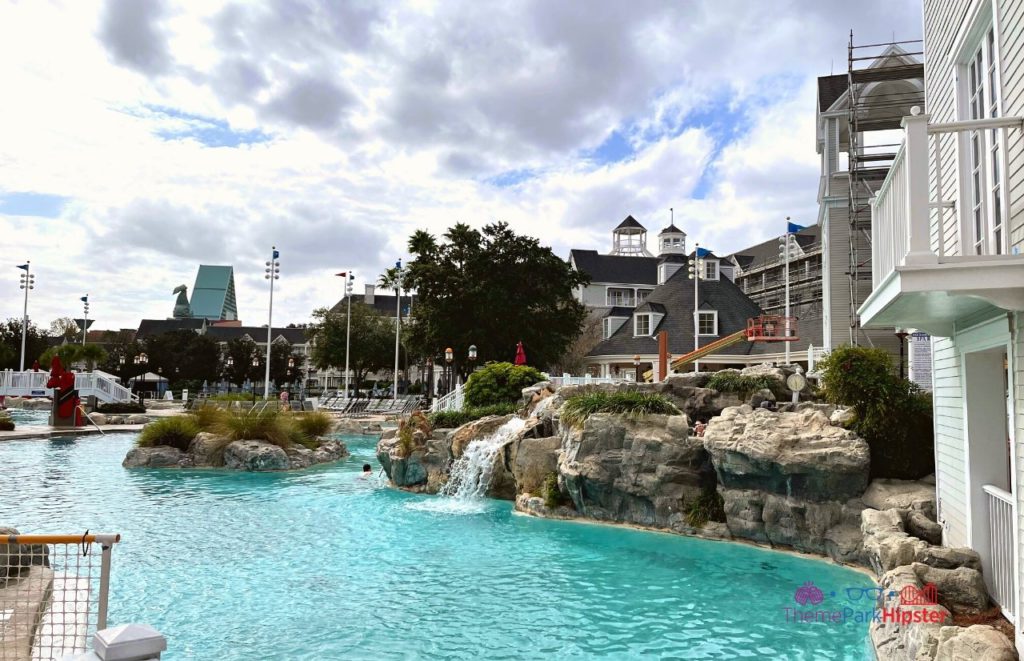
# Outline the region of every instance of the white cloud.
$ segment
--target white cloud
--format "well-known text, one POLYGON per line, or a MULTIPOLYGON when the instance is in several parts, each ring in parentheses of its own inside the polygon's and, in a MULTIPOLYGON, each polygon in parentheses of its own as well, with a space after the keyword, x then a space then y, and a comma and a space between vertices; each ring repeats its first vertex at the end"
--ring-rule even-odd
MULTIPOLYGON (((867 41, 920 34, 920 6, 916 0, 858 2, 791 0, 775 3, 721 2, 416 2, 389 4, 279 0, 269 3, 65 2, 0 4, 0 75, 5 91, 0 126, 0 193, 31 192, 69 198, 59 219, 0 216, 0 235, 11 265, 30 258, 40 278, 30 309, 39 323, 78 312, 78 297, 87 291, 100 327, 133 327, 141 317, 165 317, 171 312, 173 286, 192 283, 198 263, 233 263, 242 320, 261 324, 267 304, 261 265, 272 243, 281 248, 283 265, 275 306, 279 323, 307 320, 313 307, 331 304, 340 294, 334 271, 350 267, 368 281, 405 252, 405 239, 416 228, 440 233, 454 222, 506 221, 566 253, 570 247, 607 248, 610 229, 629 213, 657 232, 674 206, 678 225, 722 253, 776 233, 785 215, 809 222, 815 209, 817 162, 813 144, 814 77, 842 67, 849 28, 867 41), (219 120, 238 132, 257 131, 270 139, 229 149, 205 146, 198 130, 217 130, 219 120), (631 159, 603 165, 587 155, 616 129, 636 150, 631 159), (723 133, 686 118, 724 108, 738 125, 723 133), (525 180, 504 189, 487 182, 507 171, 524 172, 525 180)), ((0 276, 0 318, 21 315, 16 269, 0 276)))

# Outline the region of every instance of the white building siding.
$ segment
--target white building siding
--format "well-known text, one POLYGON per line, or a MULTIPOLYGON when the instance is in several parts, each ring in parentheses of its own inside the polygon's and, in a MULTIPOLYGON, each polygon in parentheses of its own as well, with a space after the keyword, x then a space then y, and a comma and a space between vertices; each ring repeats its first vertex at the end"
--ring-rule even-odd
POLYGON ((951 546, 966 546, 968 539, 966 509, 965 476, 966 472, 964 439, 963 400, 959 357, 952 339, 936 337, 933 341, 933 394, 935 429, 936 480, 939 497, 939 518, 944 527, 945 543, 951 546))
MULTIPOLYGON (((1003 109, 1002 114, 1009 116, 1024 116, 1024 4, 1018 0, 998 0, 998 27, 1003 109)), ((1008 197, 1010 220, 1010 246, 1024 249, 1024 136, 1020 130, 1012 130, 1007 133, 1007 151, 1008 197)))
MULTIPOLYGON (((1024 482, 1024 329, 1020 328, 1024 320, 1024 314, 1018 313, 1012 316, 1012 353, 1010 365, 1013 390, 1014 416, 1012 435, 1015 458, 1015 476, 1014 493, 1017 498, 1017 525, 1020 532, 1017 537, 1018 545, 1018 558, 1024 558, 1024 499, 1021 486, 1024 482)), ((1020 594, 1024 596, 1024 569, 1018 559, 1018 621, 1014 623, 1019 633, 1024 627, 1024 616, 1019 605, 1022 601, 1020 594)))

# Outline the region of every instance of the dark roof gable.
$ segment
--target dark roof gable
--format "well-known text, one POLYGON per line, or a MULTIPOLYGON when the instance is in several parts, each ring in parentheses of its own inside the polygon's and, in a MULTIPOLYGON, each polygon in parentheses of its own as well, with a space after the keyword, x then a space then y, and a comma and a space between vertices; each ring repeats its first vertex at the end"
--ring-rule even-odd
POLYGON ((590 277, 591 282, 600 283, 624 283, 650 285, 657 285, 657 270, 658 258, 598 254, 596 250, 583 250, 573 249, 570 254, 570 259, 577 269, 590 277))
POLYGON ((628 215, 616 228, 617 229, 634 228, 645 229, 632 215, 628 215))

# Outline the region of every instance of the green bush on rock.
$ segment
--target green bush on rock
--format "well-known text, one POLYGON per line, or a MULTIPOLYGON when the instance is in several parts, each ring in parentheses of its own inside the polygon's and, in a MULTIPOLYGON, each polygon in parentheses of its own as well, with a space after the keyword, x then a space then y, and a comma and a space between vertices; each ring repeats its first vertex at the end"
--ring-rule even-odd
POLYGON ((552 472, 547 475, 541 487, 541 495, 544 501, 545 506, 549 509, 554 509, 565 504, 568 500, 559 488, 557 473, 552 472))
POLYGON ((723 498, 713 486, 704 490, 698 498, 689 505, 686 514, 687 523, 694 528, 702 528, 708 521, 722 522, 726 521, 723 498))
POLYGON ((729 371, 721 371, 712 375, 708 381, 706 387, 724 393, 734 393, 744 398, 761 389, 771 389, 776 384, 776 380, 766 375, 744 375, 729 371))
POLYGON ((314 411, 292 414, 295 426, 304 436, 310 439, 327 435, 335 428, 335 419, 328 413, 321 411, 314 411))
POLYGON ((934 472, 933 435, 931 401, 914 383, 896 374, 889 354, 881 349, 847 346, 840 346, 829 353, 820 364, 822 392, 829 403, 851 406, 856 420, 850 427, 869 444, 871 455, 871 478, 918 479, 934 472))
POLYGON ((522 396, 522 389, 533 385, 545 379, 544 374, 532 367, 523 365, 517 366, 507 362, 489 362, 481 369, 471 374, 464 386, 466 407, 481 407, 512 403, 518 403, 522 396))
POLYGON ((495 405, 478 407, 471 407, 456 411, 440 411, 429 414, 428 418, 433 428, 455 428, 484 417, 492 415, 507 415, 515 413, 519 408, 515 402, 495 405))
POLYGON ((594 391, 577 395, 568 399, 562 409, 561 420, 571 426, 579 426, 591 415, 597 413, 611 413, 634 417, 652 414, 680 415, 681 411, 665 397, 659 394, 637 392, 639 391, 609 392, 594 391))
POLYGON ((202 431, 192 416, 173 416, 159 419, 144 426, 136 442, 139 447, 168 446, 176 448, 184 452, 188 451, 190 443, 196 435, 202 431))

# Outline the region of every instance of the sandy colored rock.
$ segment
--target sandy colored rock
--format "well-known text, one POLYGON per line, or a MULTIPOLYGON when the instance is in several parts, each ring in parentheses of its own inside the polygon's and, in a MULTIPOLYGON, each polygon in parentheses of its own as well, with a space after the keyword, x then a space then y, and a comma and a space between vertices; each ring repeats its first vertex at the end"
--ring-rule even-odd
POLYGON ((912 480, 876 479, 869 484, 862 498, 867 506, 880 510, 894 509, 911 510, 919 510, 923 512, 930 518, 934 520, 936 511, 935 502, 935 485, 912 480))
POLYGON ((450 436, 450 450, 453 457, 457 459, 462 456, 465 449, 472 441, 481 439, 493 433, 512 418, 512 415, 498 416, 494 415, 484 417, 466 424, 456 429, 450 436))
POLYGON ((222 464, 221 457, 222 451, 224 447, 224 439, 212 433, 206 432, 201 432, 194 437, 189 446, 189 452, 193 458, 193 462, 195 466, 213 466, 222 464))
POLYGON ((239 440, 228 444, 224 451, 224 464, 225 468, 257 472, 286 470, 291 467, 289 459, 285 451, 280 447, 263 440, 239 440))
POLYGON ((920 563, 914 563, 912 567, 922 584, 934 583, 938 592, 938 602, 957 615, 975 615, 989 608, 989 596, 981 572, 964 566, 954 569, 939 569, 920 563))
POLYGON ((919 591, 924 586, 911 566, 901 566, 882 574, 878 584, 883 590, 877 608, 891 610, 900 609, 919 610, 927 614, 920 617, 939 621, 930 622, 904 623, 900 621, 884 620, 872 621, 869 628, 871 638, 879 661, 923 661, 935 658, 941 630, 952 621, 952 614, 943 605, 903 606, 900 592, 909 587, 919 591))
POLYGON ((561 445, 561 438, 554 436, 545 438, 534 438, 524 437, 517 443, 512 464, 512 470, 519 493, 527 493, 538 495, 545 479, 552 473, 557 472, 561 445))
POLYGON ((973 625, 965 628, 953 626, 943 627, 939 632, 935 661, 1015 661, 1018 657, 1013 644, 1005 635, 991 626, 983 625, 973 625))

